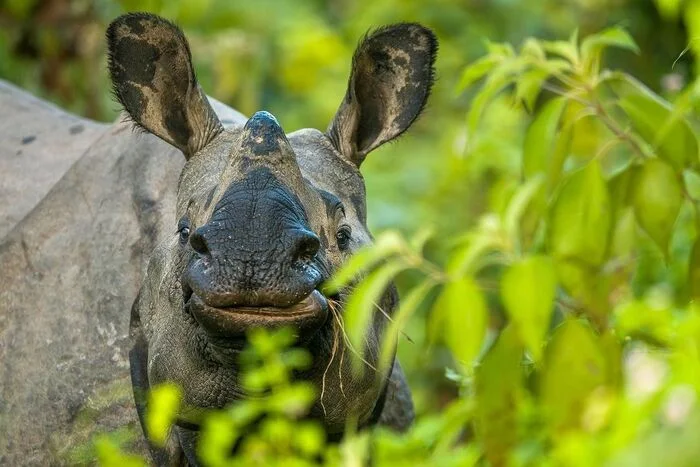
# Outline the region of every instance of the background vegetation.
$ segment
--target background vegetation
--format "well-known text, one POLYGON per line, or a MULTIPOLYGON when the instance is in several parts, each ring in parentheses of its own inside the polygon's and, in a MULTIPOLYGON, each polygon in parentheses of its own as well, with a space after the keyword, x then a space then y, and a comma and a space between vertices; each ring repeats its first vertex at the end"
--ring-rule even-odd
MULTIPOLYGON (((270 388, 292 407, 246 405, 212 420, 235 434, 254 414, 271 413, 271 419, 246 446, 246 462, 268 465, 277 459, 362 465, 372 451, 376 464, 493 465, 695 465, 699 456, 700 396, 700 212, 700 180, 696 113, 699 95, 696 59, 700 49, 700 0, 414 1, 403 0, 259 2, 207 1, 5 0, 0 5, 0 76, 86 116, 107 121, 117 116, 106 78, 103 38, 104 25, 124 10, 150 10, 175 20, 186 29, 202 86, 212 95, 248 114, 260 109, 272 110, 288 132, 305 126, 325 129, 344 93, 353 47, 369 28, 398 21, 419 21, 435 29, 441 43, 436 87, 425 115, 402 141, 374 153, 363 166, 368 186, 369 222, 377 237, 377 247, 353 262, 337 279, 338 286, 362 271, 365 281, 348 310, 346 325, 350 342, 359 338, 377 286, 396 275, 404 301, 395 327, 401 358, 414 391, 419 421, 404 437, 380 431, 352 435, 342 446, 327 446, 314 425, 290 425, 309 403, 308 389, 296 389, 283 372, 277 381, 259 381, 251 390, 270 388)), ((259 334, 249 372, 303 364, 304 356, 273 362, 289 341, 284 335, 259 334)), ((162 420, 153 426, 156 439, 177 404, 176 391, 165 388, 162 420)), ((226 464, 225 447, 234 441, 209 438, 210 464, 226 464)), ((96 445, 105 462, 120 454, 104 439, 96 445)))

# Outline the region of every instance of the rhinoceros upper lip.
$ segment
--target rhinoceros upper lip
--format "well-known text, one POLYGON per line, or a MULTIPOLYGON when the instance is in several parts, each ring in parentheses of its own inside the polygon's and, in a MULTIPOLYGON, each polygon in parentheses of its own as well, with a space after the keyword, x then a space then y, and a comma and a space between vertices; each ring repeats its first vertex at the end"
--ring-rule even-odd
POLYGON ((199 324, 211 335, 218 337, 231 337, 243 334, 252 327, 279 327, 287 325, 301 331, 320 327, 326 320, 328 313, 328 304, 324 296, 319 291, 315 290, 298 303, 287 307, 245 307, 216 308, 207 305, 196 294, 192 294, 187 303, 187 307, 199 324))

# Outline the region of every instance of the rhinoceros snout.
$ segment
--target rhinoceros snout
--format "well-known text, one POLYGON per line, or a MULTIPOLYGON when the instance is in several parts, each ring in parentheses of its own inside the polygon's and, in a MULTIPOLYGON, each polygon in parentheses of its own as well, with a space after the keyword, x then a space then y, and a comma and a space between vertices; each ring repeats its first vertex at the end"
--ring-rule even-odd
POLYGON ((243 307, 288 307, 299 303, 311 294, 323 281, 319 238, 311 229, 304 209, 297 197, 267 169, 261 168, 230 185, 216 205, 208 222, 194 230, 188 240, 193 253, 182 277, 186 284, 206 306, 218 308, 243 307))

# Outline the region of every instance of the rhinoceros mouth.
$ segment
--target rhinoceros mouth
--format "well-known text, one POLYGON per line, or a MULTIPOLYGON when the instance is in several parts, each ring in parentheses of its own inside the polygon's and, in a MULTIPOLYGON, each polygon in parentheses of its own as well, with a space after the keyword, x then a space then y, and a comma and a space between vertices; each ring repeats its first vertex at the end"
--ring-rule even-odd
POLYGON ((257 307, 243 306, 237 307, 217 308, 206 305, 202 299, 193 293, 186 304, 186 308, 209 335, 221 338, 239 337, 252 328, 256 327, 275 328, 285 326, 289 326, 300 332, 306 332, 320 328, 325 322, 328 316, 328 303, 326 299, 318 290, 314 290, 306 297, 299 302, 288 307, 271 307, 267 306, 257 307))

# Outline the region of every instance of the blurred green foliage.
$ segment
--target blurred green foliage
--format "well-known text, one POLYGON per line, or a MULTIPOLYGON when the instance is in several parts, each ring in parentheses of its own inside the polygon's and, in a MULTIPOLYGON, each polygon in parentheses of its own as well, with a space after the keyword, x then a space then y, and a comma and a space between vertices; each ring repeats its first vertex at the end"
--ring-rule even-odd
MULTIPOLYGON (((375 247, 358 255, 330 286, 341 287, 364 269, 366 280, 348 305, 346 319, 349 342, 359 342, 372 303, 386 281, 396 278, 403 298, 381 352, 386 366, 395 338, 417 402, 418 423, 402 436, 380 430, 352 435, 330 455, 310 424, 301 442, 287 432, 308 401, 299 389, 297 414, 275 412, 270 406, 234 409, 212 420, 235 434, 246 424, 246 409, 275 415, 250 443, 250 452, 269 461, 279 455, 362 466, 371 450, 378 465, 695 465, 698 453, 700 370, 700 240, 700 181, 696 114, 700 92, 697 76, 700 51, 700 0, 480 0, 415 2, 406 0, 320 0, 239 2, 226 0, 1 0, 0 5, 0 75, 79 114, 106 121, 115 119, 117 106, 109 95, 103 36, 106 23, 125 10, 149 10, 177 21, 190 39, 196 70, 207 93, 248 114, 263 108, 275 113, 287 132, 304 127, 325 129, 344 94, 353 46, 369 28, 400 21, 418 21, 434 29, 440 40, 437 81, 426 112, 401 142, 376 151, 362 167, 368 186, 369 223, 373 230, 396 229, 378 236, 375 247)), ((103 461, 132 462, 105 438, 96 447, 103 461)), ((295 385, 284 379, 257 383, 283 393, 295 385)), ((251 374, 274 363, 264 358, 250 364, 251 374)), ((212 454, 231 439, 211 438, 212 454)), ((154 426, 168 426, 168 404, 163 404, 163 416, 154 426)))

